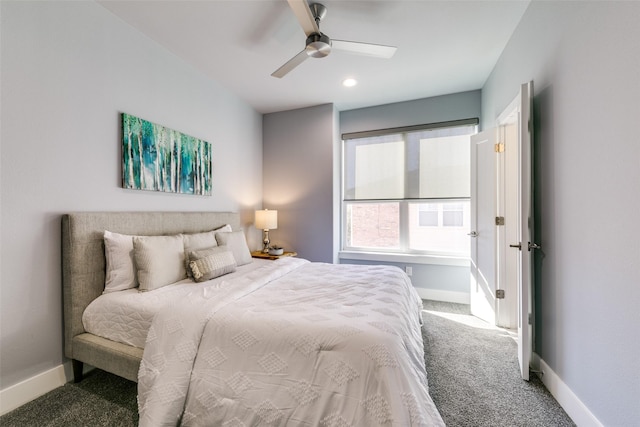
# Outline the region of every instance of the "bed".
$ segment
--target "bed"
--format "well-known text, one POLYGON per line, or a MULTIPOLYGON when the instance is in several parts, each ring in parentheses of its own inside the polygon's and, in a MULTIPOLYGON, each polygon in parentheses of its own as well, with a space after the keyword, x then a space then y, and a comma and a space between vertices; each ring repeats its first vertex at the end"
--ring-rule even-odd
MULTIPOLYGON (((62 215, 62 227, 65 353, 73 362, 75 381, 81 380, 84 363, 137 382, 140 426, 175 425, 287 425, 304 426, 445 425, 428 393, 420 326, 421 303, 405 273, 395 267, 324 264, 293 257, 273 261, 256 259, 246 260, 233 246, 232 236, 242 235, 239 214, 228 212, 85 212, 62 215), (105 281, 109 281, 105 257, 106 231, 134 237, 136 257, 142 267, 142 244, 160 236, 199 235, 227 226, 233 233, 214 233, 224 243, 214 255, 206 250, 207 258, 192 258, 193 275, 200 274, 193 260, 218 260, 233 254, 233 268, 211 277, 188 278, 142 293, 147 281, 140 281, 139 287, 105 293, 105 281)), ((186 251, 193 256, 203 251, 186 251)), ((138 275, 147 274, 141 266, 138 275)))

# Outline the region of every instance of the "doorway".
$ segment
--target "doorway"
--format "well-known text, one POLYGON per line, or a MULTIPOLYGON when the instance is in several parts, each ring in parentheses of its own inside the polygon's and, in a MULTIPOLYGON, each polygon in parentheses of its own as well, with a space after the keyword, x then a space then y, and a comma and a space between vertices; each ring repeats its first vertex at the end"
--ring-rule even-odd
POLYGON ((518 356, 522 378, 528 381, 532 341, 531 319, 532 250, 540 248, 530 238, 533 234, 531 165, 532 161, 531 141, 532 82, 521 85, 519 94, 497 119, 495 128, 486 130, 471 138, 471 254, 470 299, 471 313, 497 326, 518 330, 518 356))

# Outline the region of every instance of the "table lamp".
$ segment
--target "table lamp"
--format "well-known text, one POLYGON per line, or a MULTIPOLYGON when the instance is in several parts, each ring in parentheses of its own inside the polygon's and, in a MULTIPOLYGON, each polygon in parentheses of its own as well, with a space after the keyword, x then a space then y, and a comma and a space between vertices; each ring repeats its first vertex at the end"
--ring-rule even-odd
POLYGON ((262 210, 255 210, 255 221, 254 226, 259 229, 263 229, 263 248, 262 252, 267 253, 269 249, 270 242, 269 237, 269 230, 273 229, 277 229, 277 210, 271 210, 266 209, 262 210))

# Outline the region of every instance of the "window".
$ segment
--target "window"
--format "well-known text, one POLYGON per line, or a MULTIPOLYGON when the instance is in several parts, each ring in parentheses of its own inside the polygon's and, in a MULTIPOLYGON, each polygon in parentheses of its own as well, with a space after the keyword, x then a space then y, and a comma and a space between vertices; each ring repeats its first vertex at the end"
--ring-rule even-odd
POLYGON ((423 203, 418 205, 419 213, 418 222, 420 227, 435 227, 439 226, 440 221, 439 220, 439 208, 438 204, 430 203, 423 203))
POLYGON ((442 205, 443 211, 443 227, 462 227, 464 223, 464 203, 449 203, 442 205))
POLYGON ((343 135, 343 200, 342 204, 343 220, 343 250, 352 251, 469 256, 470 190, 470 135, 476 133, 477 119, 472 119, 429 126, 343 135))

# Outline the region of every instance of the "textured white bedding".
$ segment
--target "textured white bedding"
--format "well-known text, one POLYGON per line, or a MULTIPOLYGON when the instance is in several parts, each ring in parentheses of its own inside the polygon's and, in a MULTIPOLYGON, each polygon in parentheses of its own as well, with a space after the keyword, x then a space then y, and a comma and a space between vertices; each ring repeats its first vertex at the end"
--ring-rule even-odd
POLYGON ((312 263, 298 258, 287 258, 264 264, 243 275, 224 276, 214 284, 205 281, 180 298, 173 298, 156 314, 148 334, 138 380, 138 401, 141 426, 181 425, 232 426, 274 425, 279 426, 445 426, 428 392, 420 324, 421 302, 405 273, 394 267, 312 263))
MULTIPOLYGON (((139 292, 137 288, 103 294, 90 303, 84 312, 82 320, 85 331, 101 337, 140 348, 144 348, 147 334, 154 316, 163 307, 171 301, 179 300, 196 289, 202 288, 205 284, 193 282, 190 278, 149 292, 139 292)), ((261 267, 261 266, 272 261, 261 259, 254 259, 251 263, 238 267, 236 272, 209 281, 205 286, 213 286, 222 281, 227 281, 261 267)))

